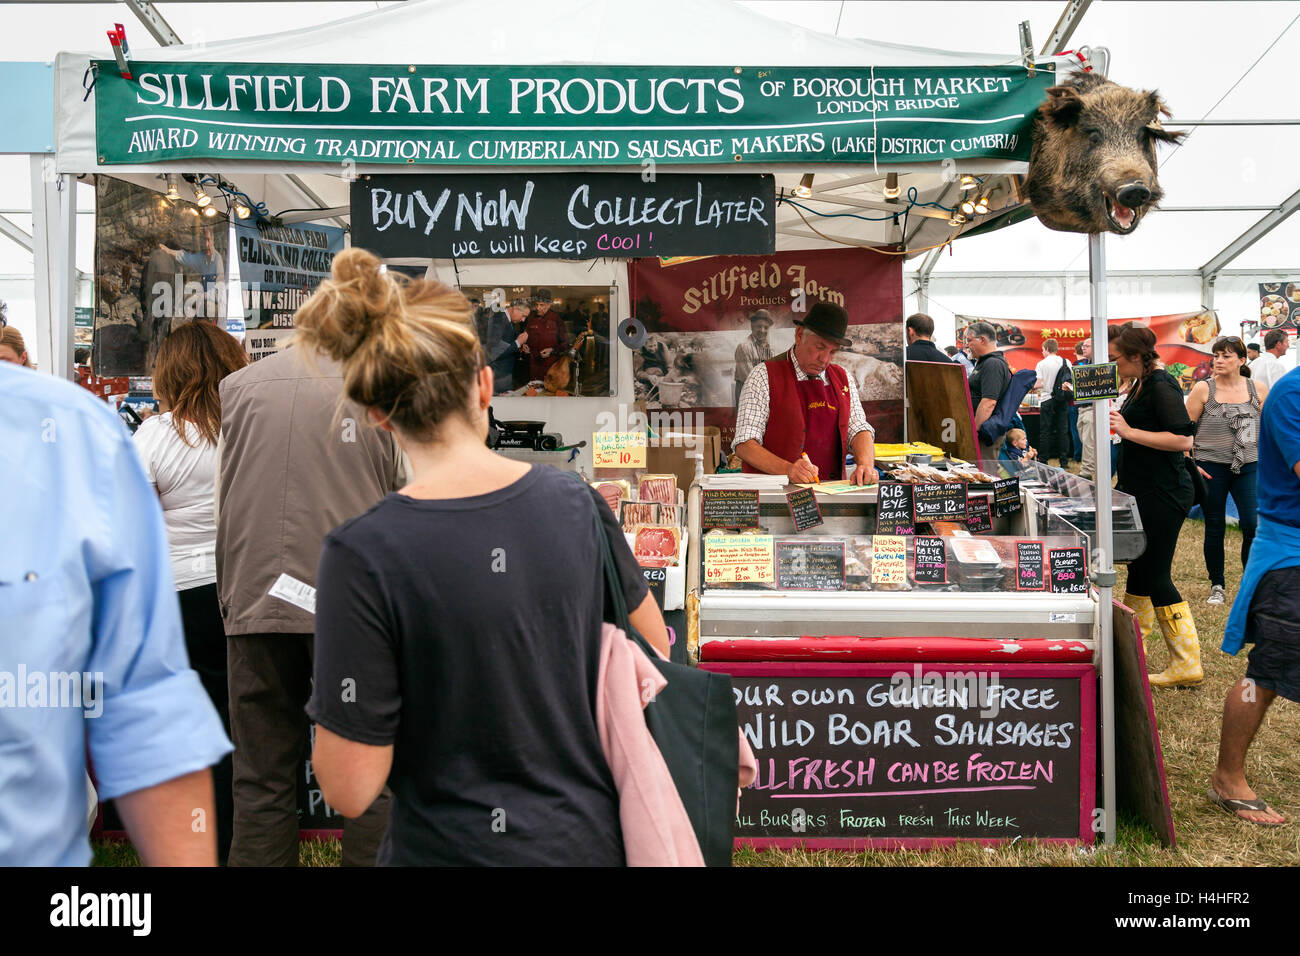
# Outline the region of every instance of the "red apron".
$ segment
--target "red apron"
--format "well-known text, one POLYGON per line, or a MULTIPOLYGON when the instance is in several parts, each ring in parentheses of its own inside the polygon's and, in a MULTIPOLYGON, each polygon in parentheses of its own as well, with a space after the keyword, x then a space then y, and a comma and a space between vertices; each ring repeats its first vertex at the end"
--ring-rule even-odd
POLYGON ((804 450, 810 460, 818 469, 819 478, 826 480, 838 480, 843 469, 844 455, 840 440, 838 403, 840 399, 829 385, 816 378, 796 382, 805 421, 804 450))
POLYGON ((529 358, 530 380, 543 380, 547 372, 561 357, 554 352, 544 359, 540 353, 546 349, 558 350, 565 342, 566 337, 562 319, 552 310, 545 315, 532 314, 526 319, 525 330, 528 334, 526 344, 530 351, 529 358))

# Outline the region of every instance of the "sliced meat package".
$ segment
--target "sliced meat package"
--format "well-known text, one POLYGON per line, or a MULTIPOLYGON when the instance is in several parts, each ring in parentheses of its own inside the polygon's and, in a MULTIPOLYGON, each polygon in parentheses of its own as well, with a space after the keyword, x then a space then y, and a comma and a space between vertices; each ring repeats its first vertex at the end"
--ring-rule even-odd
POLYGON ((665 560, 669 562, 668 566, 675 565, 680 543, 680 529, 675 526, 657 525, 642 525, 634 530, 633 554, 643 566, 649 566, 646 561, 665 560))
POLYGON ((642 501, 656 501, 668 505, 677 505, 677 480, 676 475, 654 475, 648 474, 642 476, 638 483, 638 499, 642 501))
POLYGON ((641 525, 653 525, 659 523, 659 503, 654 501, 622 501, 621 522, 622 529, 626 532, 631 532, 641 525))

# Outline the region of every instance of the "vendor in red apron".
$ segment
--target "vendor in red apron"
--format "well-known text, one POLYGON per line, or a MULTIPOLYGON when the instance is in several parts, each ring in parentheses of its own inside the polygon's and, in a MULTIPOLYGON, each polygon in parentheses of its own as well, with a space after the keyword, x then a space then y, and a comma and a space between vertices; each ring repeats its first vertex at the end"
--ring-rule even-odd
POLYGON ((531 381, 543 381, 546 374, 568 348, 569 337, 562 317, 551 309, 553 300, 549 289, 538 289, 534 297, 534 307, 525 320, 524 329, 528 336, 526 344, 520 349, 529 356, 529 375, 531 381))
POLYGON ((844 308, 828 303, 817 303, 797 325, 794 348, 773 359, 756 365, 745 382, 739 399, 733 448, 747 473, 785 474, 792 484, 848 478, 857 484, 870 484, 879 480, 874 464, 874 431, 865 416, 854 379, 842 367, 830 363, 838 349, 852 344, 846 336, 848 316, 844 308), (856 464, 850 476, 843 475, 846 453, 851 451, 856 464))

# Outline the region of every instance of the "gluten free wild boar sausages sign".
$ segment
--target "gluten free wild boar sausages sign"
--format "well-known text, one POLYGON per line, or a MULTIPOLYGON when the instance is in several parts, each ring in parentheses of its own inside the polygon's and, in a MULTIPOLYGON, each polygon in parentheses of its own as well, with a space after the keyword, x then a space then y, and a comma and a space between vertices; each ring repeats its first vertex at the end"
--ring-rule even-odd
POLYGON ((694 175, 660 174, 648 183, 638 174, 598 173, 550 173, 543 177, 505 174, 376 176, 356 180, 351 187, 352 243, 384 257, 574 259, 727 254, 762 254, 774 251, 775 194, 773 176, 752 174, 694 175))
POLYGON ((1080 795, 1094 780, 1088 764, 1095 759, 1091 731, 1085 732, 1093 711, 1083 703, 1092 688, 1092 669, 1086 665, 1056 666, 1048 676, 1035 676, 1031 668, 987 665, 947 671, 912 665, 805 665, 793 676, 792 665, 703 665, 731 674, 743 733, 757 757, 758 773, 752 785, 742 791, 736 833, 739 838, 831 840, 1051 837, 1076 838, 1088 832, 1094 798, 1080 795))

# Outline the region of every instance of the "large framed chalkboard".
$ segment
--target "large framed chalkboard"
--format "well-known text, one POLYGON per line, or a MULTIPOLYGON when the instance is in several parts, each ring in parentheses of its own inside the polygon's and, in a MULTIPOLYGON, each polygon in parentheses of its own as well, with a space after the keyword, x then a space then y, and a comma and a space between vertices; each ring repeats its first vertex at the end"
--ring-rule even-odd
POLYGON ((700 667, 732 675, 741 727, 758 761, 758 778, 742 791, 736 829, 737 841, 758 846, 854 849, 887 846, 931 846, 963 839, 994 841, 1025 839, 1092 842, 1096 776, 1095 670, 1090 664, 946 665, 715 662, 700 667))

